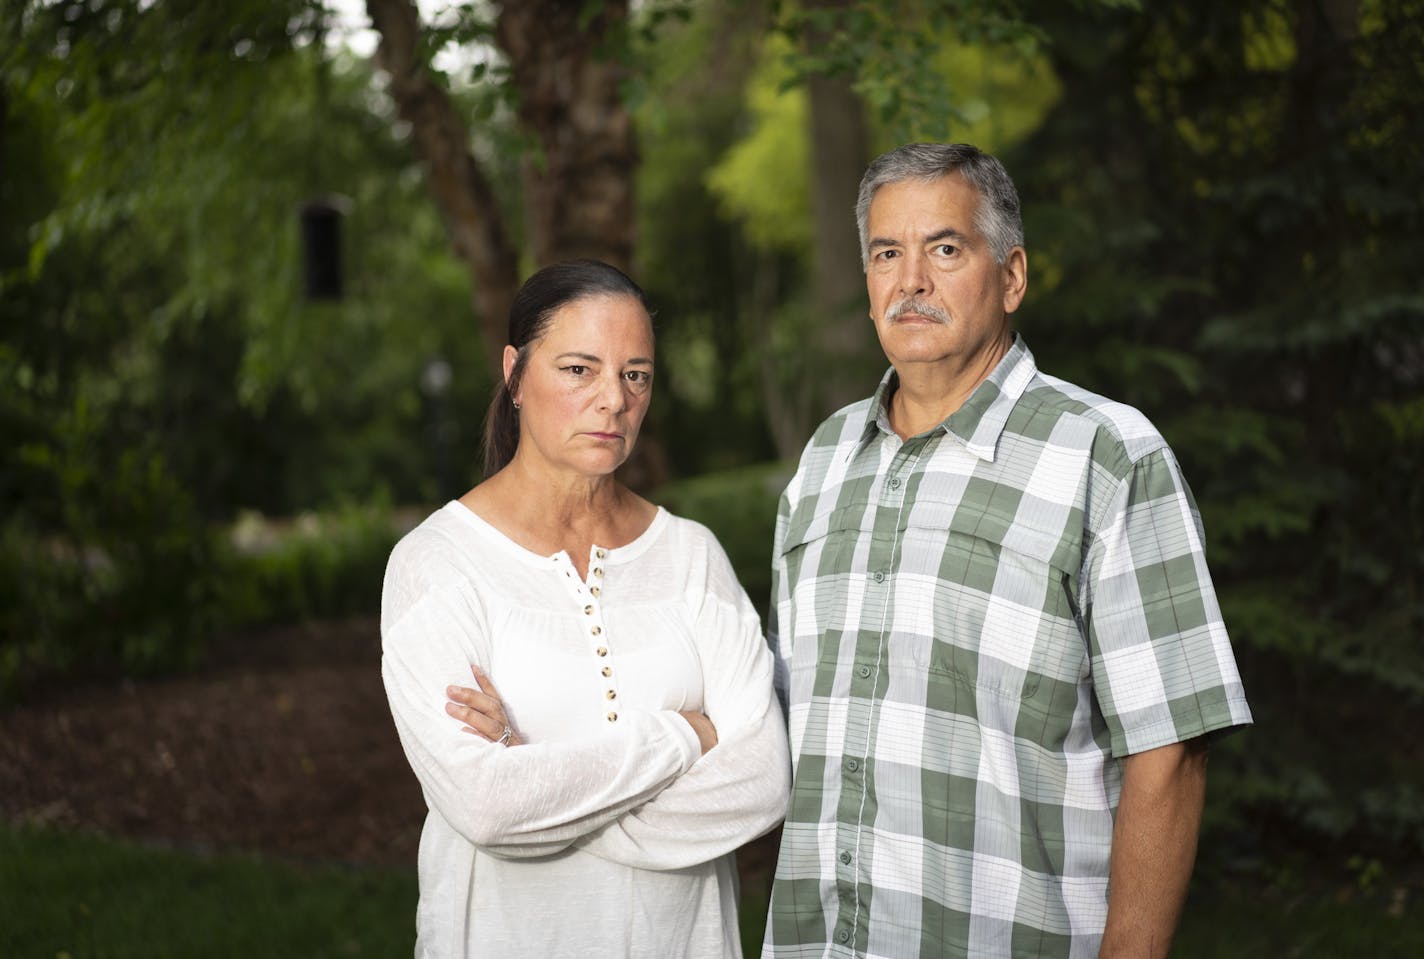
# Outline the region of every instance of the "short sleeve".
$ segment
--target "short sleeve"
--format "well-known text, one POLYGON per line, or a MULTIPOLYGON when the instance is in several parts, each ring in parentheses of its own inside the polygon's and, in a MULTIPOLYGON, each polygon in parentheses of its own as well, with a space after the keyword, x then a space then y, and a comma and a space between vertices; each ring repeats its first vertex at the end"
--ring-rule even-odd
POLYGON ((1082 602, 1097 700, 1110 733, 1112 755, 1120 757, 1251 722, 1250 712, 1205 559, 1204 536, 1193 498, 1169 449, 1162 447, 1139 458, 1119 483, 1090 548, 1081 580, 1085 590, 1082 602))

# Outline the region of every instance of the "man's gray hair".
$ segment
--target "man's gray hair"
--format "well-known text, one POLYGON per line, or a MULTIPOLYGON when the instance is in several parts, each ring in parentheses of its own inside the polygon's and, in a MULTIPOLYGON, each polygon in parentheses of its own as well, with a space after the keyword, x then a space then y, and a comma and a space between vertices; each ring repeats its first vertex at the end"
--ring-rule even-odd
POLYGON ((1001 265, 1013 248, 1024 244, 1019 199, 1014 184, 1000 161, 972 145, 915 143, 902 146, 880 156, 869 165, 861 181, 856 207, 856 217, 861 246, 863 268, 868 268, 869 256, 868 215, 872 199, 881 186, 909 179, 933 181, 952 173, 962 176, 979 197, 975 215, 975 228, 986 238, 995 261, 1001 265))

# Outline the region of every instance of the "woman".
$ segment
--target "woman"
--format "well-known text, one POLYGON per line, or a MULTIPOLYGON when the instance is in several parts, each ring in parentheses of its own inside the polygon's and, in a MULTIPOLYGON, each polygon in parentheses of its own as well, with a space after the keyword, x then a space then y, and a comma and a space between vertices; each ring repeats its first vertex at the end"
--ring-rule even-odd
POLYGON ((624 487, 612 475, 632 449, 652 394, 654 338, 642 291, 620 271, 590 260, 543 268, 525 283, 512 306, 502 385, 493 403, 486 437, 486 480, 431 516, 392 551, 382 596, 383 677, 400 738, 430 806, 420 845, 417 957, 740 956, 733 849, 772 828, 785 815, 790 763, 782 715, 772 689, 772 662, 758 619, 720 547, 705 527, 673 516, 624 487))

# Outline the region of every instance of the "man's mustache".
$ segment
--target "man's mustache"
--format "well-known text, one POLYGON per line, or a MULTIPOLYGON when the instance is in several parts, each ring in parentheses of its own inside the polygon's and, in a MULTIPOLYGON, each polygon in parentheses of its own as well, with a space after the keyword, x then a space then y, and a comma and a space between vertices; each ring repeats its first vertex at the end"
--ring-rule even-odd
POLYGON ((885 318, 886 322, 893 322, 906 313, 913 313, 930 319, 942 324, 950 323, 950 317, 945 311, 926 301, 911 297, 892 305, 888 311, 885 318))

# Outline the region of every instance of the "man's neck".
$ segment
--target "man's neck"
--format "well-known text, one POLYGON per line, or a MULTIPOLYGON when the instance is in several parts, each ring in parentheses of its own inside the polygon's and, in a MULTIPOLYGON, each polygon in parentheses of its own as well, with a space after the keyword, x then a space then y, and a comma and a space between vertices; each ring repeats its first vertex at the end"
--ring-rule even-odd
POLYGON ((896 366, 898 386, 888 405, 889 422, 896 433, 904 440, 929 430, 960 409, 977 388, 984 382, 1007 353, 1013 342, 1013 332, 1005 330, 1004 334, 971 356, 949 358, 930 363, 904 363, 896 366))

